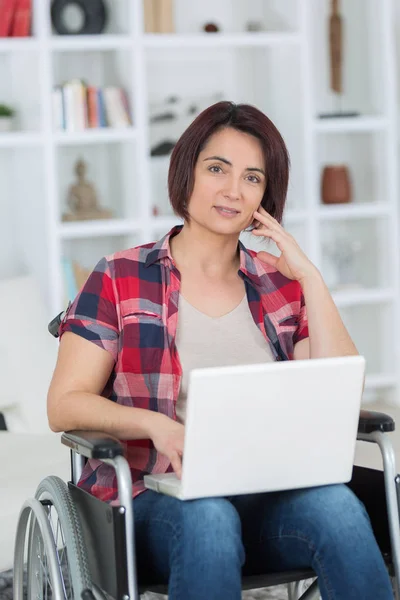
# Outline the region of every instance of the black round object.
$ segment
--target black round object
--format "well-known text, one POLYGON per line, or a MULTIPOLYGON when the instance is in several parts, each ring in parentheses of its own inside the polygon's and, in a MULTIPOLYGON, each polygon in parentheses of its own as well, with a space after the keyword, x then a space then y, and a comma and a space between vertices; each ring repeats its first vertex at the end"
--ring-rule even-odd
POLYGON ((107 18, 107 11, 103 0, 53 0, 51 7, 51 17, 53 26, 59 35, 74 35, 97 34, 102 33, 106 24, 107 18), (68 15, 72 9, 75 9, 81 21, 80 26, 74 26, 74 24, 68 21, 68 15))

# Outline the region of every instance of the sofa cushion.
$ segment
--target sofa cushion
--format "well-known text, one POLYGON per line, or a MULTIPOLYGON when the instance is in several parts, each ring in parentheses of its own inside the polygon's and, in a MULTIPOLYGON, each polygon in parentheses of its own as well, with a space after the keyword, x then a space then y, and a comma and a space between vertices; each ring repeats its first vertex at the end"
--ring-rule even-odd
POLYGON ((50 475, 57 475, 67 482, 70 477, 70 453, 68 448, 61 444, 60 434, 16 434, 8 432, 0 432, 0 455, 8 459, 3 460, 0 472, 0 529, 1 533, 0 552, 0 571, 12 568, 14 546, 16 530, 19 514, 23 504, 28 497, 33 497, 38 485, 43 478, 50 475))
POLYGON ((56 359, 58 346, 57 341, 48 333, 47 326, 52 317, 46 311, 37 282, 32 276, 23 276, 0 281, 0 313, 3 317, 2 322, 2 334, 0 338, 0 374, 4 389, 0 393, 0 406, 6 405, 6 420, 8 429, 17 432, 44 433, 49 431, 46 413, 46 396, 56 359))

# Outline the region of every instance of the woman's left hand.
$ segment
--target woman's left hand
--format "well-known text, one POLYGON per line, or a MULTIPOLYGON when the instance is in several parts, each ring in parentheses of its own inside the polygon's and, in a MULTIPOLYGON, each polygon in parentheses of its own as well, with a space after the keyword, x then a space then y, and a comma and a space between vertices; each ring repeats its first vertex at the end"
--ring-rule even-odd
POLYGON ((260 251, 257 255, 259 259, 275 268, 286 277, 300 282, 311 275, 317 274, 318 270, 301 249, 292 235, 285 231, 283 227, 270 215, 261 206, 253 215, 257 222, 256 228, 252 230, 252 234, 256 236, 266 237, 272 239, 276 244, 281 253, 278 257, 264 251, 260 251))

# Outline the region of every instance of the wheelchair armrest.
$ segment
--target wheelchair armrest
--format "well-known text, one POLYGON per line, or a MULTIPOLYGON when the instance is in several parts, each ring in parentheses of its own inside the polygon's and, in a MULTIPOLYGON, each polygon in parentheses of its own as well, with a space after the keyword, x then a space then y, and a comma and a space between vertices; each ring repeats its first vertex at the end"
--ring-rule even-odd
POLYGON ((88 458, 99 459, 111 459, 124 454, 120 441, 115 437, 102 432, 86 431, 76 431, 63 432, 61 439, 62 443, 78 453, 88 458))
POLYGON ((387 432, 391 432, 395 430, 395 423, 392 417, 386 414, 380 412, 370 411, 362 409, 360 412, 358 428, 358 433, 367 434, 376 431, 387 432))

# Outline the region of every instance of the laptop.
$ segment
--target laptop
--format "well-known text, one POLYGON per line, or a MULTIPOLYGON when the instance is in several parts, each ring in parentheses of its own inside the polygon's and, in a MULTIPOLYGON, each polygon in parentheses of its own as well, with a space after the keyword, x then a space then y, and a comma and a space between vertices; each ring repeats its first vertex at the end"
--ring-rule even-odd
POLYGON ((361 356, 299 360, 238 366, 218 367, 191 370, 189 377, 182 476, 180 481, 174 473, 146 475, 143 480, 147 488, 185 500, 207 497, 229 496, 301 488, 347 482, 351 480, 365 370, 365 358, 361 356))

